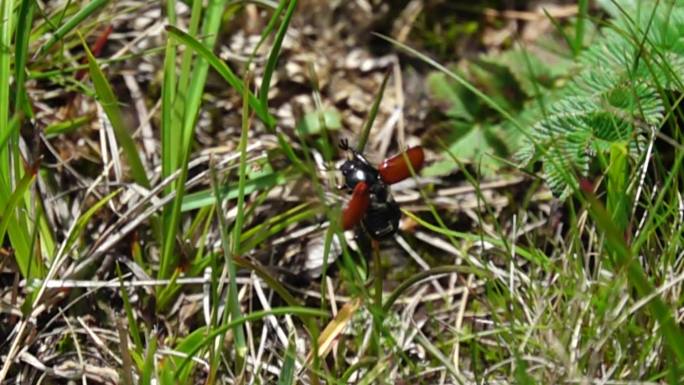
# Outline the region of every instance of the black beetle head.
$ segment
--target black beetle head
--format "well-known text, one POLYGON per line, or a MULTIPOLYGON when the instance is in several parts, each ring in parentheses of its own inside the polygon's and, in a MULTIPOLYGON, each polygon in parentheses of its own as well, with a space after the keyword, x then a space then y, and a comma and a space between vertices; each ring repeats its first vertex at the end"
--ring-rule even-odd
POLYGON ((363 181, 372 186, 378 178, 378 172, 371 166, 369 164, 354 157, 354 158, 344 162, 340 168, 345 180, 345 185, 352 190, 359 182, 363 181))
POLYGON ((344 176, 345 184, 349 189, 353 189, 359 182, 364 181, 370 186, 374 185, 379 179, 379 173, 368 161, 362 154, 350 147, 348 142, 346 139, 342 139, 339 146, 343 150, 351 154, 351 158, 344 162, 340 168, 340 170, 344 176))

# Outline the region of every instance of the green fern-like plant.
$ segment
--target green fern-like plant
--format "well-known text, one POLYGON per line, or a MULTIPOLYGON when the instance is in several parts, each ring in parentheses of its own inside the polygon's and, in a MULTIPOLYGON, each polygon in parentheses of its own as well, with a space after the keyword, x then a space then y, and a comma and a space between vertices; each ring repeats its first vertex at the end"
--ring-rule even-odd
POLYGON ((532 126, 531 135, 516 155, 523 166, 538 160, 542 162, 545 179, 556 196, 565 197, 578 185, 578 177, 588 175, 594 157, 608 152, 613 144, 626 143, 634 160, 644 149, 644 134, 659 128, 665 115, 667 97, 671 92, 682 89, 679 75, 684 69, 684 6, 666 1, 622 1, 610 3, 608 8, 615 17, 611 24, 603 29, 601 35, 579 58, 577 71, 570 82, 559 91, 555 102, 549 106, 544 117, 532 126))
MULTIPOLYGON (((475 164, 479 172, 485 175, 492 175, 508 163, 500 160, 508 158, 519 149, 522 137, 521 131, 498 110, 493 108, 463 85, 453 81, 443 72, 435 71, 428 76, 427 85, 431 95, 447 119, 443 126, 449 133, 443 137, 448 147, 443 156, 443 161, 431 165, 423 171, 423 175, 445 175, 453 172, 457 165, 456 159, 464 164, 475 164)), ((557 80, 563 77, 572 63, 561 56, 544 50, 545 59, 532 52, 516 47, 499 53, 485 54, 464 62, 453 70, 480 90, 488 95, 499 108, 515 118, 521 124, 530 125, 539 120, 541 116, 537 99, 551 93, 556 86, 557 80), (550 66, 545 62, 552 56, 554 65, 550 66)))

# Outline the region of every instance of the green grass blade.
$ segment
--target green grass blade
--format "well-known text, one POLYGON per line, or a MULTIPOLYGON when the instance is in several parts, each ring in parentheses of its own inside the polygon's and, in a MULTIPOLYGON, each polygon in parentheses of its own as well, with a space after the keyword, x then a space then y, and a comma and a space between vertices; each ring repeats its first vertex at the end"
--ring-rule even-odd
POLYGON ((118 260, 115 267, 120 285, 119 291, 123 302, 124 310, 126 314, 126 318, 128 323, 129 333, 130 334, 134 344, 134 350, 141 355, 143 346, 142 341, 140 335, 140 331, 137 323, 134 316, 134 311, 131 304, 128 294, 128 292, 124 286, 124 283, 122 277, 123 275, 120 268, 118 260))
MULTIPOLYGON (((234 253, 231 247, 224 213, 221 210, 223 200, 218 187, 218 181, 216 177, 215 169, 213 167, 210 171, 212 179, 212 185, 215 196, 218 216, 220 233, 223 251, 224 261, 228 274, 229 281, 228 302, 226 311, 230 312, 231 319, 236 319, 241 318, 241 313, 239 301, 237 297, 237 271, 232 257, 234 253)), ((235 339, 236 355, 238 363, 236 370, 237 372, 241 371, 247 349, 244 334, 242 327, 238 325, 233 328, 233 332, 235 339)), ((211 366, 213 371, 217 367, 218 362, 214 362, 211 366)))
MULTIPOLYGON (((28 79, 33 79, 37 80, 46 79, 51 79, 55 77, 64 76, 89 68, 87 63, 83 64, 75 65, 64 68, 45 70, 33 69, 28 72, 28 79)), ((164 53, 166 47, 155 47, 128 54, 115 57, 105 58, 99 58, 99 64, 108 64, 126 62, 137 58, 146 57, 148 58, 159 54, 160 55, 164 53)))
MULTIPOLYGON (((181 150, 181 136, 177 134, 181 131, 187 96, 192 69, 194 50, 185 50, 182 54, 180 73, 176 77, 175 66, 177 54, 176 41, 168 38, 164 66, 165 97, 164 104, 163 145, 164 175, 166 177, 179 168, 181 150)), ((197 36, 201 19, 203 2, 199 0, 193 0, 188 35, 197 36)), ((167 0, 167 12, 170 25, 176 25, 175 0, 167 0)), ((172 185, 165 189, 167 193, 171 191, 172 185)), ((165 216, 168 215, 169 209, 165 209, 165 216)))
MULTIPOLYGON (((198 348, 202 343, 207 332, 207 327, 199 327, 179 342, 175 350, 189 356, 191 352, 198 348)), ((177 379, 177 383, 184 384, 188 383, 188 379, 192 371, 194 365, 194 361, 191 361, 190 365, 186 365, 182 370, 177 370, 175 374, 177 379)), ((177 357, 173 357, 174 367, 180 367, 182 358, 177 357)))
MULTIPOLYGON (((13 15, 14 1, 10 0, 4 0, 0 5, 0 112, 0 137, 9 136, 10 128, 9 124, 10 90, 10 78, 11 76, 10 65, 12 58, 11 54, 13 23, 14 18, 13 15)), ((0 204, 11 194, 10 168, 10 152, 8 147, 3 146, 0 150, 0 190, 0 204)))
POLYGON ((399 299, 401 295, 414 285, 427 279, 434 276, 453 273, 472 274, 476 274, 481 275, 486 272, 477 270, 466 266, 446 265, 419 272, 402 281, 400 285, 396 288, 393 291, 388 298, 387 298, 382 306, 383 312, 389 312, 394 303, 399 299))
POLYGON ((253 238, 248 238, 243 235, 239 238, 242 240, 239 254, 247 253, 257 247, 271 237, 289 228, 294 224, 309 220, 313 220, 321 211, 321 207, 319 206, 289 216, 280 221, 267 226, 258 225, 260 231, 253 238))
POLYGON ((158 374, 158 385, 170 385, 183 384, 188 382, 183 382, 178 379, 174 370, 169 365, 165 364, 168 360, 164 360, 160 362, 158 374))
MULTIPOLYGON (((267 175, 260 176, 245 182, 244 189, 244 194, 248 195, 254 192, 260 191, 264 191, 273 187, 283 185, 295 177, 283 172, 275 172, 267 175)), ((184 198, 182 206, 182 211, 188 211, 197 209, 212 205, 216 202, 214 193, 209 190, 203 190, 188 195, 184 198)), ((219 188, 223 198, 231 200, 237 198, 239 193, 238 186, 223 186, 219 188)))
POLYGON ((32 118, 33 112, 26 93, 25 82, 27 70, 26 66, 28 55, 28 48, 32 22, 33 20, 33 0, 22 0, 19 10, 15 44, 16 48, 15 57, 15 111, 22 111, 25 116, 32 118))
POLYGON ((284 0, 283 2, 278 2, 277 6, 273 14, 268 23, 264 29, 261 33, 260 39, 254 48, 251 55, 250 60, 252 60, 256 55, 259 49, 266 39, 271 33, 275 27, 287 4, 284 0))
POLYGON ((297 5, 297 0, 290 0, 289 4, 282 22, 277 32, 264 72, 262 83, 259 92, 259 99, 262 107, 267 109, 268 105, 268 93, 272 76, 275 70, 282 45, 282 43, 288 28, 295 9, 297 5))
POLYGON ((367 141, 374 122, 378 112, 380 104, 382 100, 391 72, 392 71, 387 71, 384 77, 380 87, 363 128, 361 134, 356 150, 362 153, 365 147, 367 141))
POLYGON ((611 145, 610 154, 610 163, 608 167, 608 183, 606 188, 607 194, 607 208, 612 217, 613 222, 618 229, 624 233, 627 228, 628 218, 630 211, 629 203, 631 200, 628 194, 628 180, 629 176, 628 159, 628 150, 625 144, 616 144, 611 145))
MULTIPOLYGON (((193 50, 184 50, 181 61, 181 68, 177 86, 178 95, 185 95, 187 89, 191 80, 192 69, 192 62, 195 51, 193 50)), ((188 29, 187 35, 195 39, 197 38, 203 9, 203 0, 193 0, 192 4, 191 17, 190 23, 188 29)), ((180 96, 175 102, 176 112, 180 114, 185 103, 183 96, 180 96)), ((175 22, 170 25, 176 25, 175 22)))
MULTIPOLYGON (((162 177, 165 178, 172 174, 178 167, 179 152, 181 151, 180 141, 180 137, 175 130, 179 126, 173 122, 178 122, 178 119, 174 119, 174 104, 176 84, 175 62, 177 51, 173 41, 170 38, 167 42, 164 63, 164 70, 162 88, 161 119, 161 138, 162 168, 162 177)), ((172 186, 168 186, 167 193, 171 192, 172 186)))
POLYGON ((296 155, 293 148, 289 142, 289 139, 281 132, 276 132, 278 143, 281 149, 290 162, 299 170, 302 172, 307 173, 309 172, 307 165, 296 155))
MULTIPOLYGON (((436 233, 451 237, 477 242, 485 241, 502 248, 505 248, 506 241, 499 238, 492 237, 487 235, 478 234, 456 231, 440 226, 435 225, 428 222, 414 214, 406 210, 402 210, 403 214, 411 218, 424 227, 436 233)), ((516 245, 516 253, 522 257, 532 262, 541 266, 548 266, 552 263, 542 252, 535 252, 535 249, 528 249, 520 245, 516 245)))
MULTIPOLYGON (((616 267, 626 272, 627 278, 640 297, 649 296, 655 289, 649 278, 644 271, 638 259, 633 256, 625 241, 623 232, 615 226, 609 213, 597 198, 591 193, 585 193, 584 196, 588 204, 589 211, 597 226, 603 233, 606 238, 607 249, 615 260, 616 267)), ((648 310, 654 318, 658 320, 664 343, 668 346, 679 366, 684 365, 684 334, 681 329, 676 323, 672 313, 659 295, 648 302, 648 310)))
POLYGON ((588 0, 578 0, 578 13, 576 22, 575 27, 575 36, 574 40, 573 49, 575 56, 579 55, 582 51, 586 29, 586 21, 588 17, 588 0))
POLYGON ((669 194, 671 186, 677 182, 681 172, 681 167, 684 162, 684 151, 677 151, 677 157, 674 161, 672 166, 668 171, 667 177, 662 185, 656 198, 649 211, 654 214, 649 214, 638 237, 637 236, 631 246, 632 254, 637 255, 641 254, 641 249, 648 238, 650 233, 659 227, 662 217, 655 214, 657 212, 657 208, 662 206, 667 195, 669 194))
MULTIPOLYGON (((249 91, 246 86, 243 90, 243 100, 241 132, 240 141, 238 147, 240 154, 239 163, 238 182, 237 211, 233 231, 233 238, 230 253, 226 254, 226 263, 230 276, 230 286, 228 302, 230 309, 231 319, 239 319, 242 315, 238 298, 237 277, 237 270, 232 257, 239 254, 240 248, 240 238, 244 221, 245 209, 245 193, 247 162, 247 146, 249 137, 250 119, 249 91)), ((234 329, 235 343, 237 355, 240 359, 244 359, 248 349, 245 340, 244 331, 242 328, 234 329)), ((250 75, 249 72, 246 76, 245 84, 249 84, 250 75)), ((241 371, 243 363, 240 363, 239 368, 241 371)))
MULTIPOLYGON (((22 203, 22 200, 29 188, 33 184, 36 175, 33 173, 27 173, 19 182, 15 189, 12 193, 4 207, 0 206, 2 209, 0 219, 0 240, 1 242, 4 238, 10 224, 14 230, 17 225, 17 219, 15 215, 17 207, 22 203)), ((16 256, 17 264, 23 276, 28 278, 32 255, 30 250, 22 250, 21 254, 17 249, 16 256)), ((13 247, 16 249, 19 245, 15 242, 16 238, 11 237, 13 247)))
POLYGON ((424 347, 429 354, 433 356, 436 360, 442 364, 456 381, 460 384, 469 383, 464 376, 455 368, 451 362, 439 349, 439 348, 432 343, 425 337, 423 333, 419 331, 416 335, 416 339, 418 343, 424 347))
POLYGON ((178 370, 181 371, 187 365, 188 365, 192 357, 196 356, 200 349, 213 341, 215 337, 229 330, 238 325, 242 325, 246 322, 251 322, 273 315, 273 316, 284 315, 296 315, 302 317, 318 317, 325 318, 330 315, 326 312, 322 311, 318 309, 314 309, 302 307, 280 307, 269 310, 255 311, 241 318, 232 320, 230 322, 215 329, 206 335, 204 341, 189 352, 188 353, 188 357, 183 361, 178 370))
POLYGON ((534 385, 537 383, 534 379, 527 371, 528 367, 526 361, 520 358, 519 355, 516 355, 516 363, 514 373, 514 377, 519 385, 534 385))
POLYGON ((236 207, 237 211, 234 227, 232 249, 231 251, 233 255, 238 255, 240 248, 240 237, 244 220, 245 193, 247 164, 247 146, 249 137, 250 119, 249 93, 247 87, 243 91, 243 102, 240 140, 238 145, 239 157, 238 186, 237 203, 236 207))
MULTIPOLYGON (((241 81, 228 66, 204 45, 186 33, 173 26, 166 26, 166 30, 169 32, 170 36, 189 47, 205 60, 224 78, 228 84, 241 94, 243 93, 244 86, 241 81)), ((250 92, 249 95, 249 102, 250 106, 256 113, 260 120, 270 127, 274 127, 276 121, 250 92)))
POLYGON ((108 81, 84 40, 83 45, 86 53, 89 65, 91 79, 92 79, 98 99, 111 123, 113 129, 117 140, 123 150, 130 167, 132 176, 134 181, 144 187, 149 188, 150 183, 145 170, 134 141, 127 129, 116 97, 108 81))
POLYGON ((573 50, 573 55, 575 52, 575 40, 568 34, 559 21, 550 14, 547 9, 543 8, 542 10, 547 18, 553 25, 557 33, 561 36, 568 46, 573 50))
POLYGON ((295 356, 296 354, 294 341, 290 339, 287 350, 285 354, 285 360, 283 364, 277 384, 278 385, 290 385, 294 384, 295 374, 295 356))
POLYGON ((148 344, 144 362, 141 373, 140 380, 140 384, 145 385, 152 385, 152 380, 155 376, 155 355, 157 348, 157 336, 153 334, 149 337, 149 342, 148 344))
MULTIPOLYGON (((19 119, 18 115, 14 115, 7 126, 5 131, 0 131, 0 155, 3 154, 3 150, 6 150, 6 145, 10 142, 10 138, 14 136, 18 132, 19 128, 19 119)), ((0 174, 0 194, 4 193, 9 194, 11 190, 10 185, 9 173, 4 174, 0 174)), ((0 201, 1 203, 4 196, 0 195, 0 201)), ((9 156, 6 153, 5 156, 9 156)), ((9 165, 6 166, 9 168, 9 165)))
MULTIPOLYGON (((185 191, 185 184, 188 174, 188 164, 190 160, 194 130, 201 103, 209 67, 208 61, 201 54, 197 59, 192 74, 192 81, 189 85, 185 100, 185 106, 183 110, 182 122, 181 129, 177 134, 181 137, 180 152, 180 175, 175 184, 176 194, 170 210, 164 214, 164 236, 158 277, 164 279, 169 277, 177 265, 178 257, 174 253, 177 232, 180 222, 181 208, 185 191)), ((210 49, 214 46, 226 4, 226 0, 210 0, 205 15, 202 34, 206 37, 204 44, 198 44, 198 48, 210 53, 210 49)), ((196 40, 186 35, 187 40, 196 42, 196 40)))
POLYGON ((45 127, 44 131, 46 138, 50 139, 62 134, 66 134, 74 131, 91 121, 95 117, 91 114, 80 116, 74 118, 62 121, 57 122, 45 127))
MULTIPOLYGON (((109 2, 109 0, 93 0, 81 9, 64 24, 59 27, 52 35, 48 41, 41 46, 37 54, 42 55, 51 48, 56 43, 65 37, 69 33, 75 29, 83 20, 92 15, 109 2)), ((7 2, 11 3, 11 1, 5 1, 7 2)))
POLYGON ((299 301, 287 291, 287 289, 262 266, 255 263, 245 258, 235 256, 234 259, 236 265, 254 272, 257 276, 265 281, 267 286, 273 290, 290 306, 300 306, 299 301))
POLYGON ((269 227, 277 224, 298 213, 301 213, 303 210, 311 208, 312 204, 307 202, 298 205, 285 211, 280 213, 276 213, 263 221, 250 228, 243 231, 242 232, 241 240, 244 241, 244 240, 257 235, 260 233, 265 232, 269 227))
POLYGON ((382 379, 380 379, 384 372, 389 368, 391 363, 389 359, 386 357, 381 360, 377 361, 375 365, 358 381, 357 385, 369 385, 374 384, 383 383, 382 379))
POLYGON ((115 196, 118 195, 121 190, 116 190, 101 199, 92 206, 76 220, 76 224, 75 224, 66 241, 64 248, 64 250, 70 250, 72 246, 81 235, 86 226, 92 217, 105 205, 115 196))

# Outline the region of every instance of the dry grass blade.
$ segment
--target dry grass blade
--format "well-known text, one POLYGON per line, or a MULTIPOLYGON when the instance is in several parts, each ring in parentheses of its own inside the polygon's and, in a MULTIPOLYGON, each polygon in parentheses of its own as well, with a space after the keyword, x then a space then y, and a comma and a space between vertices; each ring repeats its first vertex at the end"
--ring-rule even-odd
POLYGON ((306 361, 309 363, 312 361, 314 352, 320 357, 325 357, 329 352, 334 342, 349 324, 356 311, 361 307, 363 300, 359 298, 355 298, 342 307, 333 320, 331 320, 321 333, 318 339, 316 348, 308 353, 306 361))

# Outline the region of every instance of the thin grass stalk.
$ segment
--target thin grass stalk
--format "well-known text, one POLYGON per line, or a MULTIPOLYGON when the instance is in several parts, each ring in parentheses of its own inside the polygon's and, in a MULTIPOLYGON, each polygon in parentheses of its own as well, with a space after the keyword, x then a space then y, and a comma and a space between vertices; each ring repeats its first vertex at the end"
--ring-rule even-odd
MULTIPOLYGON (((10 91, 9 87, 11 74, 10 71, 13 23, 14 19, 13 14, 14 4, 14 0, 3 0, 0 4, 0 46, 2 49, 0 51, 0 138, 9 133, 10 128, 9 121, 10 91)), ((0 150, 0 205, 4 205, 5 201, 10 194, 12 189, 11 172, 10 162, 11 156, 11 152, 9 148, 3 146, 0 150)), ((10 139, 9 143, 13 143, 10 139)))
POLYGON ((588 0, 578 0, 578 13, 576 22, 575 27, 575 35, 573 47, 574 55, 577 56, 581 53, 583 46, 586 29, 586 21, 588 17, 588 0))
POLYGON ((373 305, 378 311, 373 313, 373 322, 374 326, 373 331, 373 341, 374 355, 380 359, 383 355, 381 344, 381 331, 384 320, 384 316, 385 312, 382 311, 383 295, 383 277, 382 260, 380 252, 380 245, 378 241, 372 239, 373 269, 373 283, 374 287, 373 296, 373 305))
MULTIPOLYGON (((170 170, 167 176, 182 166, 179 164, 183 149, 181 139, 182 122, 186 112, 185 108, 188 95, 189 84, 192 72, 192 67, 194 51, 186 48, 182 54, 180 74, 176 79, 174 98, 172 100, 172 107, 170 106, 172 116, 169 122, 168 127, 170 138, 170 143, 168 159, 170 170)), ((197 36, 202 13, 202 0, 193 0, 188 35, 193 37, 197 36)), ((172 59, 175 68, 176 54, 172 59)), ((174 48, 174 54, 178 50, 174 48)), ((167 210, 166 217, 170 210, 167 210)))
POLYGON ((267 109, 268 103, 268 93, 272 76, 275 70, 283 41, 293 14, 297 5, 297 0, 290 0, 283 20, 276 34, 275 40, 265 68, 262 83, 259 92, 259 99, 263 108, 267 109))
MULTIPOLYGON (((225 216, 221 210, 223 203, 223 197, 219 188, 219 183, 216 173, 215 166, 212 161, 210 165, 210 172, 213 191, 215 195, 218 222, 223 254, 224 258, 225 268, 228 272, 229 287, 228 290, 228 304, 221 315, 224 325, 229 319, 226 315, 232 312, 233 305, 231 301, 233 293, 233 283, 236 288, 235 269, 230 270, 231 254, 230 244, 225 216)), ((216 257, 211 257, 212 277, 212 287, 210 299, 213 299, 211 317, 209 329, 215 328, 219 314, 219 306, 221 302, 219 299, 221 293, 219 289, 218 278, 218 265, 216 257)), ((207 384, 213 384, 216 380, 217 372, 220 364, 225 336, 220 334, 216 339, 215 343, 210 345, 209 361, 210 365, 207 384)), ((236 326, 233 330, 233 334, 237 335, 238 330, 241 331, 241 326, 236 326)), ((238 361, 242 362, 243 358, 238 355, 238 361)))
POLYGON ((382 99, 390 76, 392 72, 390 69, 385 74, 379 90, 376 95, 375 99, 368 114, 367 119, 362 129, 361 135, 355 150, 362 153, 364 149, 374 122, 377 116, 382 99))
MULTIPOLYGON (((179 135, 173 135, 177 132, 178 126, 174 123, 179 120, 174 119, 174 101, 176 97, 176 88, 177 84, 176 75, 175 62, 177 54, 177 49, 175 43, 172 39, 168 39, 166 44, 163 70, 161 114, 162 118, 161 123, 161 146, 162 168, 162 179, 166 178, 174 172, 177 168, 177 157, 180 150, 179 139, 179 135)), ((175 10, 176 0, 167 0, 166 4, 168 25, 176 25, 176 12, 175 10)), ((166 219, 170 210, 165 207, 164 212, 164 228, 166 228, 166 219)), ((170 194, 174 186, 170 185, 164 190, 166 194, 170 194)))
MULTIPOLYGON (((230 277, 230 286, 228 302, 230 309, 231 319, 238 319, 242 317, 240 306, 238 299, 237 276, 237 270, 233 260, 233 256, 239 255, 241 237, 245 211, 245 193, 247 162, 247 147, 249 136, 250 121, 249 86, 251 74, 247 73, 244 81, 241 132, 239 147, 240 154, 237 205, 237 209, 233 232, 232 248, 227 257, 226 262, 230 277)), ((234 331, 236 351, 238 359, 238 366, 237 371, 240 372, 247 352, 247 348, 244 330, 240 327, 236 327, 234 331)))
MULTIPOLYGON (((182 128, 180 135, 182 135, 181 146, 182 155, 180 164, 181 172, 176 182, 176 193, 169 219, 166 225, 159 274, 159 278, 168 278, 177 264, 177 257, 174 253, 175 247, 176 233, 180 222, 181 208, 185 191, 185 184, 188 174, 188 165, 191 153, 192 141, 192 136, 199 109, 208 71, 208 63, 203 57, 197 57, 188 93, 188 102, 185 109, 182 128)), ((209 4, 205 17, 203 32, 205 39, 205 46, 210 47, 214 46, 221 21, 221 17, 226 4, 226 0, 212 0, 209 4)))
POLYGON ((25 82, 27 70, 26 65, 28 54, 28 49, 32 23, 33 19, 33 0, 22 0, 19 10, 15 43, 16 48, 15 57, 15 98, 14 109, 17 114, 20 112, 29 119, 33 117, 33 112, 26 93, 25 82))

